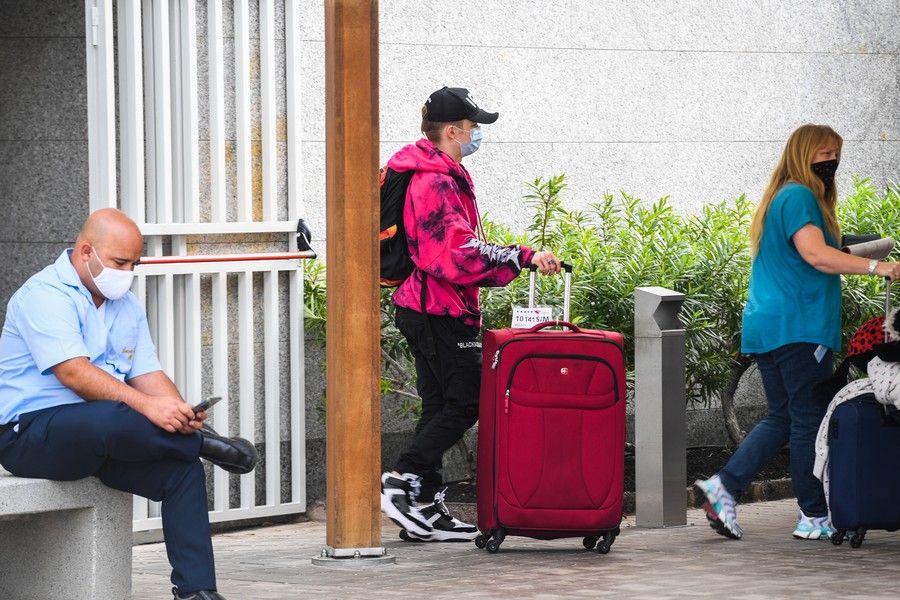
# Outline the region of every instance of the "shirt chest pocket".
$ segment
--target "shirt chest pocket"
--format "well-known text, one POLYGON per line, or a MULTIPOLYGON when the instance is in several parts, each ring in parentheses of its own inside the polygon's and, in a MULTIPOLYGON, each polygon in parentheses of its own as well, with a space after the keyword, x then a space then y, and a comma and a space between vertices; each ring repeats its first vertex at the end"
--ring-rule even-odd
POLYGON ((120 375, 127 376, 131 371, 138 340, 138 330, 137 323, 121 323, 117 322, 108 336, 106 363, 120 375))

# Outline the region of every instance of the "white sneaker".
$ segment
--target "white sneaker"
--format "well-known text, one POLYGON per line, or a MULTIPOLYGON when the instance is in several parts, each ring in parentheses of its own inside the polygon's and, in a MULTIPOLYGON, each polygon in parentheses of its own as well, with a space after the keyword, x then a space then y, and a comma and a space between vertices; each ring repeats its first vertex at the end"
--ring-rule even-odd
POLYGON ((392 521, 405 530, 425 538, 430 537, 433 528, 415 504, 415 499, 418 495, 420 487, 420 477, 411 473, 400 475, 393 473, 383 473, 382 478, 381 509, 392 521))
POLYGON ((835 531, 828 516, 818 517, 809 517, 801 510, 798 524, 792 534, 794 538, 801 539, 829 539, 835 531))
POLYGON ((434 503, 419 508, 422 515, 433 529, 431 535, 424 538, 407 529, 401 532, 401 539, 408 541, 452 541, 465 542, 473 540, 478 532, 475 526, 461 521, 452 515, 444 502, 446 488, 435 494, 434 503))
POLYGON ((742 531, 736 520, 736 508, 734 499, 722 483, 718 474, 707 480, 696 480, 694 486, 701 490, 707 499, 703 506, 711 527, 719 534, 732 539, 741 539, 742 531))

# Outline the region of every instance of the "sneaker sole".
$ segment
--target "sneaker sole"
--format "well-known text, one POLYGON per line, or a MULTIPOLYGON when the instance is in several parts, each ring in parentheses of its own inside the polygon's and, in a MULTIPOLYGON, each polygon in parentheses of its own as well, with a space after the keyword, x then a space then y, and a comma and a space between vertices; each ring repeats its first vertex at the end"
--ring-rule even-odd
POLYGON ((448 542, 453 543, 470 542, 475 539, 476 534, 461 534, 436 530, 428 537, 421 537, 414 533, 404 529, 399 532, 400 539, 407 542, 417 543, 438 542, 448 542), (464 535, 468 537, 458 537, 464 535), (449 535, 453 537, 445 537, 449 535))
POLYGON ((809 540, 819 540, 826 539, 830 541, 831 535, 824 535, 820 532, 810 532, 807 534, 799 534, 795 532, 791 535, 796 539, 809 540))
POLYGON ((742 537, 731 531, 719 517, 717 513, 713 510, 711 503, 708 501, 703 505, 710 527, 719 534, 727 538, 738 540, 742 537))
POLYGON ((390 520, 403 529, 416 534, 424 538, 428 537, 432 534, 432 530, 427 530, 416 522, 410 519, 395 506, 388 496, 383 493, 381 495, 381 510, 390 520))

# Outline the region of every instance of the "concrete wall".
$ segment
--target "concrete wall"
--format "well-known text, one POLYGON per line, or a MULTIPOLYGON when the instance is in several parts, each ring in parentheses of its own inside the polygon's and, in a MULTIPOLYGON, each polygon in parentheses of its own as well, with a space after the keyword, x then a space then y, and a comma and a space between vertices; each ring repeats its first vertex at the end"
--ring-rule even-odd
POLYGON ((0 277, 0 321, 4 317, 7 299, 30 275, 54 260, 64 246, 70 245, 88 212, 88 175, 84 3, 72 0, 53 0, 48 2, 0 1, 0 263, 3 267, 0 277))
MULTIPOLYGON (((568 204, 582 207, 605 191, 625 190, 649 201, 668 194, 679 208, 690 209, 746 192, 752 199, 759 196, 790 131, 804 122, 830 123, 846 138, 839 184, 847 184, 851 174, 871 176, 879 183, 900 176, 900 5, 895 0, 697 1, 662 3, 645 0, 460 0, 456 2, 391 0, 381 1, 381 127, 383 160, 405 143, 418 137, 419 109, 429 93, 445 84, 468 86, 483 106, 501 113, 500 121, 487 128, 482 149, 465 163, 474 176, 482 210, 521 230, 528 215, 511 209, 524 193, 523 181, 560 171, 569 175, 568 204)), ((324 100, 323 19, 320 1, 305 3, 303 52, 309 79, 303 86, 307 208, 319 236, 324 230, 324 100)))

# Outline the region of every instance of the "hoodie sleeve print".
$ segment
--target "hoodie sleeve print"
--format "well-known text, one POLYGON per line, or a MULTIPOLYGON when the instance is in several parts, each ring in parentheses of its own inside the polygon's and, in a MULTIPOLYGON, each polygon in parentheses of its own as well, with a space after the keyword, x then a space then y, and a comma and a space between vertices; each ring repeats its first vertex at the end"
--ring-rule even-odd
MULTIPOLYGON (((518 245, 502 246, 479 240, 467 214, 457 183, 448 175, 424 172, 422 177, 414 177, 410 184, 410 193, 418 200, 412 214, 416 232, 416 251, 411 254, 418 268, 433 276, 461 286, 496 287, 504 286, 514 279, 522 269, 528 266, 534 253, 532 249, 518 245)), ((408 232, 412 223, 406 222, 408 232)))

